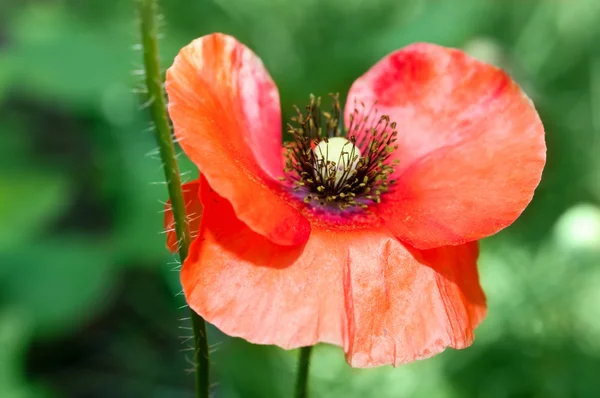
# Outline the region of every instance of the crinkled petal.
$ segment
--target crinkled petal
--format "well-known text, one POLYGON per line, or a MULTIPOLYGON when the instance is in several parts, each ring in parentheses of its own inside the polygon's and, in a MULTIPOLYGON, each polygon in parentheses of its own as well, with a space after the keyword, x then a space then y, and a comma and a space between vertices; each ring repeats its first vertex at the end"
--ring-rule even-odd
POLYGON ((462 348, 471 344, 474 329, 485 315, 485 299, 479 285, 476 266, 477 243, 420 252, 406 247, 379 225, 366 222, 343 226, 312 219, 312 234, 305 246, 293 247, 279 246, 252 231, 236 217, 230 204, 203 182, 200 196, 205 208, 199 238, 194 241, 182 270, 181 278, 185 296, 191 308, 226 333, 259 344, 274 344, 288 349, 323 342, 341 345, 346 352, 348 362, 354 367, 370 367, 387 364, 397 365, 433 355, 448 347, 462 348))
POLYGON ((348 258, 350 275, 346 287, 346 307, 349 318, 350 338, 346 353, 347 360, 353 367, 371 367, 386 364, 398 365, 430 357, 441 352, 447 347, 459 349, 469 346, 473 340, 473 331, 486 315, 485 297, 479 283, 476 263, 478 250, 476 242, 455 246, 449 246, 423 251, 408 248, 388 234, 374 231, 369 238, 364 238, 349 248, 348 258))
MULTIPOLYGON (((203 208, 199 198, 199 192, 200 180, 196 180, 182 185, 182 190, 185 204, 187 220, 191 238, 195 239, 198 233, 203 208)), ((179 248, 179 243, 175 229, 175 222, 170 200, 165 204, 164 217, 164 225, 166 236, 166 240, 167 248, 174 254, 179 248)))
POLYGON ((546 154, 543 126, 533 104, 514 81, 502 70, 474 59, 460 51, 429 44, 414 44, 387 56, 354 83, 349 94, 345 115, 347 125, 356 103, 364 102, 367 108, 376 101, 379 114, 386 114, 397 123, 398 147, 393 156, 398 162, 394 178, 398 181, 393 190, 383 196, 380 214, 397 238, 423 249, 469 242, 492 234, 512 223, 529 203, 540 180, 546 154))
POLYGON ((310 232, 310 224, 289 201, 287 196, 277 179, 283 175, 281 152, 281 118, 277 88, 260 60, 252 51, 232 37, 222 34, 212 34, 198 39, 182 49, 167 72, 166 87, 169 98, 169 113, 173 122, 175 134, 184 151, 197 166, 216 191, 230 201, 238 217, 256 232, 281 245, 297 245, 305 242, 310 232))

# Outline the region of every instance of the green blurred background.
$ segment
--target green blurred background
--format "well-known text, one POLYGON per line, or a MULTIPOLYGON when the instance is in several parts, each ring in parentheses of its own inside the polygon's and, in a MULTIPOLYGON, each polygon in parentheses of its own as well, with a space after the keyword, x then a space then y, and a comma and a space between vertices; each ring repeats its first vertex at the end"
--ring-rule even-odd
MULTIPOLYGON (((140 83, 141 54, 134 49, 139 40, 133 2, 114 0, 3 0, 0 11, 0 398, 60 397, 192 397, 188 325, 174 258, 165 251, 161 209, 166 193, 146 110, 140 109, 141 99, 132 92, 140 83)), ((309 94, 345 93, 354 79, 386 53, 415 41, 428 41, 463 48, 478 57, 506 68, 535 101, 547 129, 548 164, 534 201, 514 226, 483 242, 480 270, 491 313, 477 332, 476 344, 466 351, 448 351, 434 358, 395 369, 350 370, 339 348, 319 345, 314 356, 311 384, 313 397, 491 397, 600 397, 600 2, 596 0, 502 1, 426 0, 164 0, 161 48, 163 66, 168 66, 179 48, 200 35, 215 31, 231 33, 254 49, 262 58, 278 84, 286 115, 294 103, 303 104, 309 94)), ((290 397, 292 388, 296 353, 230 339, 212 328, 215 397, 290 397)), ((183 169, 193 170, 182 156, 183 169)))

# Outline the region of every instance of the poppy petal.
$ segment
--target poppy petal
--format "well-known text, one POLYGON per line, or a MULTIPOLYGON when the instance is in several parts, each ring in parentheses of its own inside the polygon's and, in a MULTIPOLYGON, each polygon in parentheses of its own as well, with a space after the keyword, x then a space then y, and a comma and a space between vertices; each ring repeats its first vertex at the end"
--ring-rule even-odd
POLYGON ((322 236, 312 233, 307 245, 321 244, 322 255, 311 259, 303 256, 306 246, 280 246, 253 231, 237 218, 230 203, 218 195, 203 178, 200 197, 205 209, 198 238, 193 242, 181 272, 181 281, 187 302, 192 309, 229 335, 243 338, 256 344, 275 344, 287 348, 316 344, 319 340, 342 346, 341 338, 344 324, 343 285, 343 268, 336 262, 342 252, 333 245, 327 248, 322 236), (324 255, 327 250, 333 252, 331 256, 324 255))
MULTIPOLYGON (((200 180, 196 180, 182 185, 183 198, 185 203, 186 214, 191 238, 196 239, 198 232, 203 209, 199 197, 200 180)), ((174 254, 179 248, 179 242, 175 230, 175 222, 170 200, 165 204, 164 217, 164 225, 166 236, 166 240, 167 248, 174 254)))
POLYGON ((169 98, 169 113, 173 122, 175 134, 185 153, 196 164, 215 190, 230 201, 238 217, 253 230, 279 244, 286 245, 302 244, 308 239, 310 224, 290 202, 276 178, 283 176, 281 152, 281 118, 277 88, 260 60, 252 51, 232 37, 222 34, 212 34, 198 39, 182 49, 167 72, 166 87, 169 98))
POLYGON ((485 296, 479 284, 476 263, 479 249, 476 242, 455 246, 449 246, 423 251, 408 248, 396 240, 382 235, 378 243, 373 236, 359 246, 353 244, 349 252, 350 285, 351 299, 347 305, 352 321, 350 345, 346 349, 346 360, 354 367, 370 367, 386 364, 398 365, 430 357, 441 352, 447 347, 458 349, 468 347, 473 341, 473 331, 486 315, 485 296), (378 261, 372 261, 373 253, 379 253, 378 261))
POLYGON ((422 251, 407 248, 379 225, 366 225, 356 228, 338 228, 313 221, 311 239, 302 247, 287 247, 279 246, 252 231, 236 217, 230 204, 203 182, 200 197, 206 209, 201 225, 200 238, 194 241, 182 270, 181 279, 187 301, 191 308, 226 333, 259 344, 274 344, 288 349, 323 342, 344 346, 348 362, 354 367, 369 367, 387 364, 397 365, 433 355, 448 346, 458 348, 469 346, 473 338, 473 330, 485 315, 485 299, 479 285, 476 266, 477 243, 422 251))
POLYGON ((379 114, 386 114, 397 123, 398 136, 393 157, 398 163, 394 177, 397 181, 392 191, 382 197, 380 215, 398 238, 422 249, 465 243, 488 236, 509 225, 518 217, 530 201, 540 180, 546 154, 543 126, 533 104, 514 81, 502 70, 474 59, 459 50, 421 43, 412 45, 388 55, 354 83, 349 94, 345 115, 347 125, 357 103, 373 104, 376 100, 379 114))

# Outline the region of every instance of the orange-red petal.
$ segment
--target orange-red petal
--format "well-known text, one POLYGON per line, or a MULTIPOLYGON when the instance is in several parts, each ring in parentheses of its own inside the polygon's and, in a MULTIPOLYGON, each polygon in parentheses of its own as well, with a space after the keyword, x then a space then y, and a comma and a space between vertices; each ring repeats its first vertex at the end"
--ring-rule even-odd
POLYGON ((281 152, 281 118, 277 88, 260 60, 252 51, 232 37, 222 34, 212 34, 198 39, 182 49, 167 72, 166 87, 169 98, 169 113, 173 122, 175 134, 184 151, 219 194, 231 202, 237 216, 256 232, 281 245, 297 245, 305 242, 310 232, 310 225, 294 206, 290 204, 277 179, 283 175, 281 152))
POLYGON ((253 343, 279 345, 285 349, 325 342, 342 346, 346 352, 348 362, 354 367, 369 367, 387 364, 397 365, 433 355, 448 347, 463 348, 471 343, 474 329, 485 315, 485 299, 479 285, 476 267, 477 243, 424 251, 407 248, 380 226, 365 224, 356 228, 339 228, 322 221, 314 222, 311 237, 304 246, 294 247, 279 246, 252 231, 236 217, 230 203, 215 192, 203 180, 200 197, 206 209, 202 220, 199 239, 195 240, 182 270, 181 279, 187 301, 191 308, 229 335, 242 337, 253 343))
MULTIPOLYGON (((185 205, 187 220, 191 238, 194 240, 198 233, 203 208, 199 198, 199 192, 200 180, 196 180, 182 185, 182 189, 185 205)), ((166 240, 167 248, 174 254, 179 248, 179 242, 176 236, 174 215, 171 209, 171 203, 169 199, 165 205, 164 218, 164 225, 166 236, 166 240)))
POLYGON ((349 284, 346 288, 347 311, 351 319, 349 345, 346 349, 347 360, 354 367, 368 367, 386 364, 398 365, 433 356, 448 347, 459 349, 469 346, 474 338, 473 331, 486 315, 485 296, 479 284, 476 262, 478 254, 477 242, 454 246, 449 246, 423 251, 409 248, 387 234, 380 231, 367 237, 363 236, 348 249, 349 284))
POLYGON ((356 103, 371 104, 377 100, 376 108, 397 123, 398 147, 393 156, 398 162, 395 177, 398 181, 392 192, 385 194, 379 213, 396 236, 412 245, 423 249, 469 242, 492 234, 512 223, 529 203, 540 180, 546 154, 543 125, 532 103, 513 80, 502 70, 474 59, 460 51, 429 44, 414 44, 387 56, 354 83, 350 91, 346 108, 346 124, 356 103))

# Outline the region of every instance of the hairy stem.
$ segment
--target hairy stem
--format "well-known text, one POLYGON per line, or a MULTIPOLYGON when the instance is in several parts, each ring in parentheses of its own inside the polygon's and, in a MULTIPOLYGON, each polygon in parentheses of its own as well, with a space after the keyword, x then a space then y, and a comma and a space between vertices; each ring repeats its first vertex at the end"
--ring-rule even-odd
MULTIPOLYGON (((179 244, 179 260, 183 263, 188 254, 189 245, 191 241, 187 220, 179 170, 176 158, 166 106, 166 101, 163 91, 158 54, 157 31, 157 9, 156 0, 137 0, 140 20, 141 33, 145 73, 145 81, 147 88, 148 101, 154 126, 154 130, 159 149, 175 222, 175 229, 179 244)), ((209 398, 209 354, 206 329, 206 324, 203 318, 190 309, 194 338, 195 389, 197 398, 209 398)))
POLYGON ((308 398, 308 381, 310 358, 312 350, 312 346, 300 348, 297 373, 296 385, 295 398, 308 398))

